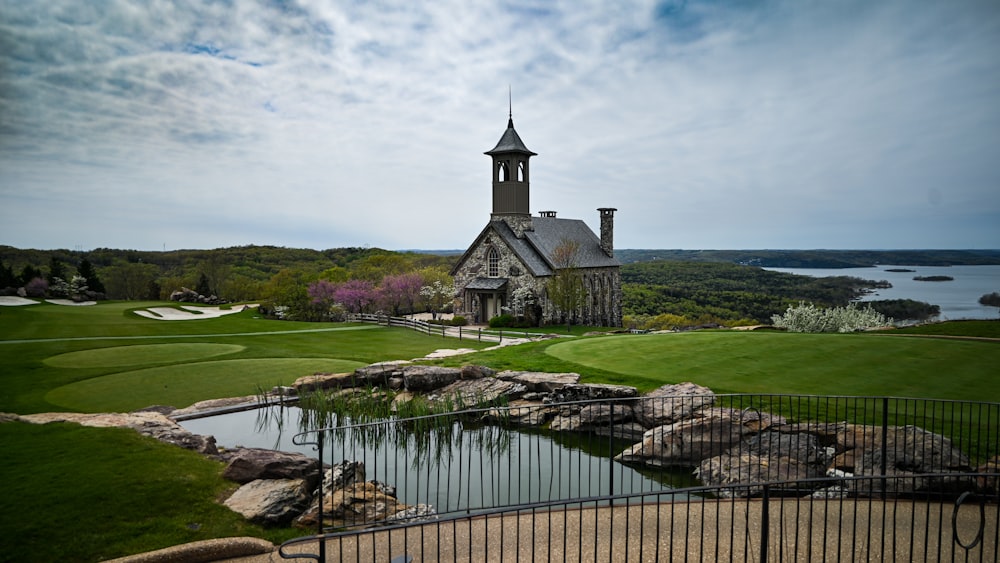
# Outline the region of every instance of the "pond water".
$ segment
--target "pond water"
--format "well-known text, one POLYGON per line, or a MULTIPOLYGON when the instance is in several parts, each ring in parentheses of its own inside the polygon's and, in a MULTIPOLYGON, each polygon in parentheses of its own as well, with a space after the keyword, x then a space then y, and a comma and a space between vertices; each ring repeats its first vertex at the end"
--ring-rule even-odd
MULTIPOLYGON (((535 502, 584 498, 612 494, 653 493, 697 484, 689 470, 665 472, 639 470, 613 461, 612 457, 633 444, 599 436, 575 433, 552 433, 503 429, 497 426, 454 422, 441 429, 408 432, 399 429, 397 425, 376 425, 366 429, 325 434, 323 463, 334 464, 345 460, 365 462, 367 480, 377 480, 396 487, 398 499, 408 504, 431 503, 439 513, 477 510, 535 502)), ((261 411, 246 411, 185 421, 180 424, 193 433, 215 436, 219 446, 230 448, 240 446, 273 449, 316 457, 318 453, 314 445, 293 442, 302 412, 296 407, 286 407, 261 417, 261 411)))
POLYGON ((1000 265, 914 266, 878 265, 879 267, 834 269, 808 268, 765 268, 769 270, 816 277, 849 276, 873 280, 887 280, 893 287, 886 289, 878 289, 876 293, 863 296, 861 301, 899 299, 912 299, 940 306, 939 320, 980 319, 1000 319, 1000 309, 979 304, 978 300, 983 295, 1000 291, 1000 265), (949 276, 954 279, 949 281, 917 281, 913 277, 949 276), (888 270, 912 270, 894 272, 888 270))

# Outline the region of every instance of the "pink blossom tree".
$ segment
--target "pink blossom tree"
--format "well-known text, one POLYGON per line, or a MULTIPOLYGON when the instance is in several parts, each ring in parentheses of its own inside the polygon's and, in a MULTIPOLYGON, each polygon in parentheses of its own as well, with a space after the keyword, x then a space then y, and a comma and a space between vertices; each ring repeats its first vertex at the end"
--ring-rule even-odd
POLYGON ((333 294, 334 300, 339 303, 350 313, 360 313, 366 311, 372 303, 376 302, 377 294, 376 290, 371 281, 357 279, 353 279, 340 284, 334 289, 333 294))
POLYGON ((394 316, 398 316, 402 310, 413 312, 415 304, 420 296, 420 290, 423 285, 423 277, 418 273, 412 272, 395 275, 388 275, 384 277, 380 286, 380 298, 386 308, 391 310, 394 316))

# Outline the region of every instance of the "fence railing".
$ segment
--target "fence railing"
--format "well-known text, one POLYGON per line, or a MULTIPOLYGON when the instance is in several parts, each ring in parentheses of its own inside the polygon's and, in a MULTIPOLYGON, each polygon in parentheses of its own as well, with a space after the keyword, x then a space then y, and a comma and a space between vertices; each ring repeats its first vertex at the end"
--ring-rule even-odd
POLYGON ((508 405, 406 419, 309 430, 296 435, 296 443, 315 445, 320 460, 330 468, 321 481, 316 534, 284 543, 282 557, 327 560, 388 561, 411 556, 416 561, 669 561, 673 560, 794 561, 952 560, 997 561, 1000 531, 1000 404, 877 397, 828 397, 777 395, 718 395, 710 400, 700 397, 645 397, 625 399, 559 402, 557 397, 542 405, 508 405))
POLYGON ((505 340, 513 340, 538 338, 540 334, 523 331, 496 329, 485 329, 481 327, 453 326, 443 324, 433 323, 406 317, 398 317, 376 314, 350 314, 347 320, 354 322, 362 322, 378 324, 384 326, 402 327, 407 328, 430 335, 437 335, 462 339, 501 343, 505 340))

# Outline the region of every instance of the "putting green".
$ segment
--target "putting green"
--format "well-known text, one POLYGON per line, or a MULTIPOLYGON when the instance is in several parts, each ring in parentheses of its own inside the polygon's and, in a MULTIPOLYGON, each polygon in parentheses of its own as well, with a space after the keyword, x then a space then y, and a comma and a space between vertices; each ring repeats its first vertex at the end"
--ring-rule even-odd
POLYGON ((274 386, 291 384, 296 378, 320 372, 337 373, 351 371, 365 364, 359 362, 328 358, 262 358, 212 361, 149 368, 112 374, 76 382, 56 388, 45 395, 45 400, 52 404, 81 412, 126 412, 154 405, 169 405, 180 408, 202 400, 227 397, 254 395, 261 389, 269 389, 274 386))
POLYGON ((50 357, 44 360, 45 364, 55 367, 72 368, 124 367, 165 363, 187 362, 240 352, 247 347, 239 345, 206 343, 174 343, 170 344, 136 345, 93 349, 67 353, 50 357))
POLYGON ((994 342, 984 342, 858 334, 801 334, 785 333, 689 332, 691 333, 614 336, 559 342, 546 348, 546 353, 562 360, 623 375, 642 382, 671 383, 690 381, 709 387, 718 392, 880 395, 995 401, 1000 400, 1000 380, 990 376, 1000 364, 1000 345, 994 342))

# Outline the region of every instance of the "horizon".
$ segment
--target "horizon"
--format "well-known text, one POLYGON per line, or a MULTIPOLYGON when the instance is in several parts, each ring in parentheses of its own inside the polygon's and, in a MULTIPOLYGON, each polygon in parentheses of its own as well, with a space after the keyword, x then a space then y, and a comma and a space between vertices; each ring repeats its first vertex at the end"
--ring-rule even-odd
POLYGON ((0 175, 0 241, 15 247, 205 249, 252 245, 298 248, 465 248, 488 221, 491 201, 490 150, 504 132, 509 115, 526 146, 539 154, 531 159, 531 209, 548 209, 595 226, 599 207, 617 207, 615 240, 621 248, 759 249, 859 249, 873 244, 892 249, 986 249, 1000 245, 1000 59, 1000 3, 990 0, 811 3, 777 0, 750 3, 682 1, 471 5, 453 0, 426 4, 397 1, 340 5, 278 3, 254 0, 227 6, 202 0, 170 1, 135 7, 56 0, 8 4, 0 27, 0 175))

